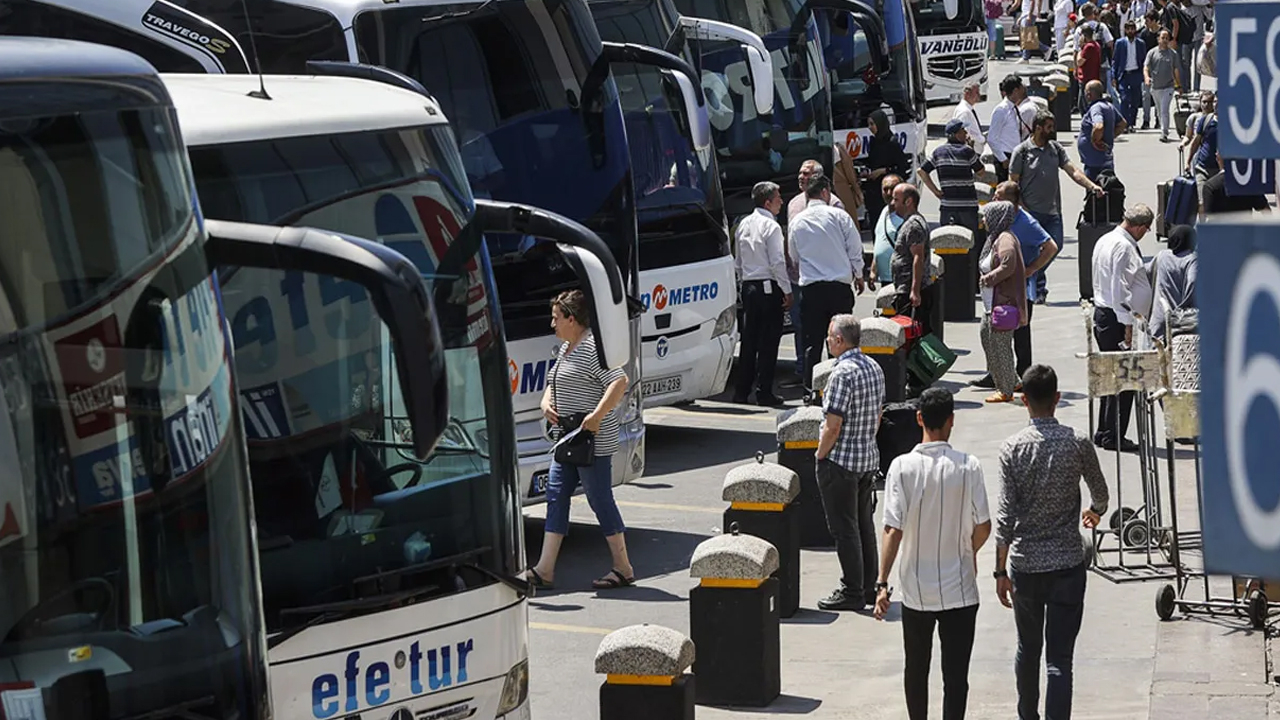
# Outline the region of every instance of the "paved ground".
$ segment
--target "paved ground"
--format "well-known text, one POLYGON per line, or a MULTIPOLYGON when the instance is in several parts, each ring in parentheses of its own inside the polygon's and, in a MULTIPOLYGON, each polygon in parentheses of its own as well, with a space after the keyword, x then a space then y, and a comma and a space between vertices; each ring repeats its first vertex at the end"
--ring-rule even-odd
MULTIPOLYGON (((539 595, 530 606, 533 711, 537 717, 576 720, 596 719, 599 678, 593 674, 592 659, 602 635, 625 625, 648 622, 688 631, 688 560, 696 544, 721 530, 720 482, 728 469, 774 447, 774 411, 705 400, 689 407, 648 411, 648 473, 642 481, 617 490, 618 501, 629 526, 628 543, 640 578, 638 587, 608 594, 589 590, 590 580, 608 570, 608 554, 584 500, 574 502, 574 526, 561 559, 556 591, 539 595)), ((1273 697, 1264 633, 1252 631, 1243 619, 1178 618, 1161 624, 1152 605, 1160 581, 1115 584, 1091 573, 1084 625, 1076 651, 1075 710, 1076 718, 1280 718, 1280 706, 1273 697)), ((813 609, 838 578, 838 565, 832 552, 805 551, 802 558, 802 611, 782 626, 783 696, 768 709, 749 711, 699 707, 700 718, 804 715, 815 718, 903 718, 901 636, 893 613, 885 623, 863 614, 833 614, 813 609)), ((1068 228, 1067 246, 1050 272, 1050 303, 1034 312, 1035 358, 1057 368, 1065 394, 1060 419, 1078 427, 1088 427, 1084 361, 1085 339, 1078 302, 1074 229, 1068 228)), ((983 407, 983 392, 962 385, 983 371, 976 324, 948 324, 947 341, 962 356, 944 382, 957 392, 956 446, 979 456, 988 470, 987 485, 993 504, 999 491, 993 469, 999 442, 1026 424, 1025 410, 1015 405, 983 407)), ((1012 666, 1015 639, 1012 615, 995 600, 993 581, 985 581, 971 675, 970 718, 1015 717, 1012 666)), ((1175 174, 1174 147, 1159 144, 1155 131, 1125 137, 1118 145, 1118 171, 1131 200, 1155 204, 1155 184, 1175 174)), ((1114 454, 1102 457, 1115 496, 1118 476, 1130 506, 1139 504, 1140 481, 1136 462, 1126 456, 1118 473, 1114 454)), ((1193 465, 1180 451, 1177 462, 1180 515, 1186 525, 1196 524, 1193 465)), ((1081 206, 1082 192, 1064 183, 1064 201, 1069 227, 1081 206)), ((525 526, 534 558, 542 531, 541 521, 532 516, 525 526)), ((993 542, 978 557, 984 579, 994 564, 993 542)), ((935 659, 933 706, 940 707, 941 686, 935 659)), ((993 84, 1014 66, 1000 62, 992 72, 993 84)), ((1152 237, 1141 244, 1148 257, 1161 247, 1152 237)), ((860 298, 857 313, 870 314, 870 300, 860 298)), ((936 218, 936 205, 925 205, 926 214, 936 218)), ((783 357, 789 357, 789 339, 784 339, 783 357)), ((991 103, 979 111, 989 119, 991 103)))

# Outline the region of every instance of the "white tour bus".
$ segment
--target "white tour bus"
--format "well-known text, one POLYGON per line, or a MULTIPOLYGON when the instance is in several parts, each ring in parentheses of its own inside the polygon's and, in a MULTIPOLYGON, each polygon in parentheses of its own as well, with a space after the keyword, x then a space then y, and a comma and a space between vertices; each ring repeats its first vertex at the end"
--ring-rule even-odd
MULTIPOLYGON (((449 404, 447 428, 434 454, 421 462, 410 453, 400 409, 311 380, 313 373, 282 369, 286 358, 324 354, 324 337, 347 339, 329 348, 344 356, 365 353, 364 373, 385 376, 386 351, 362 343, 357 318, 339 325, 327 306, 344 304, 350 287, 300 284, 290 275, 224 274, 224 302, 236 342, 236 369, 244 404, 256 517, 271 688, 276 717, 318 719, 395 709, 420 717, 528 718, 527 585, 519 578, 525 565, 520 496, 503 324, 483 233, 516 231, 562 241, 559 254, 530 251, 534 263, 568 262, 592 295, 603 365, 623 366, 631 350, 621 276, 601 240, 578 224, 533 208, 473 200, 452 131, 438 105, 408 79, 380 68, 344 64, 333 71, 385 77, 388 83, 356 78, 268 76, 262 79, 247 75, 164 75, 179 115, 204 213, 211 218, 249 222, 268 217, 277 225, 307 224, 338 232, 360 231, 410 258, 433 292, 445 351, 449 404)), ((384 394, 397 398, 394 382, 384 394)))
MULTIPOLYGON (((628 300, 633 352, 624 369, 632 379, 640 378, 641 314, 635 200, 623 113, 608 69, 616 61, 658 65, 685 79, 694 73, 653 58, 666 53, 653 49, 602 45, 584 0, 397 0, 248 0, 248 23, 240 2, 213 0, 5 0, 8 14, 0 15, 0 33, 93 39, 135 51, 166 72, 242 73, 260 67, 268 73, 307 73, 321 64, 367 61, 406 74, 430 90, 457 129, 466 175, 477 196, 547 208, 586 226, 605 242, 621 272, 628 300)), ((550 330, 549 298, 579 282, 564 264, 529 262, 525 233, 507 232, 488 238, 509 352, 507 381, 513 402, 523 503, 543 502, 549 472, 551 441, 538 404, 553 370, 556 341, 550 330)), ((619 408, 622 446, 613 462, 613 484, 628 482, 643 475, 645 452, 641 382, 633 382, 619 408)), ((705 116, 705 104, 692 81, 676 79, 689 117, 705 116)))

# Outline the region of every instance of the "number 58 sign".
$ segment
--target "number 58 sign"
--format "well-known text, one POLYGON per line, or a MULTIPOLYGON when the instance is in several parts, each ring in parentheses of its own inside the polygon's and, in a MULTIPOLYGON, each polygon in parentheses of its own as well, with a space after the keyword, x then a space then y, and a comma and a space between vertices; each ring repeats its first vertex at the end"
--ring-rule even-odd
POLYGON ((1215 5, 1215 39, 1218 46, 1219 146, 1224 158, 1280 158, 1280 116, 1277 112, 1280 94, 1280 3, 1234 3, 1222 2, 1215 5))

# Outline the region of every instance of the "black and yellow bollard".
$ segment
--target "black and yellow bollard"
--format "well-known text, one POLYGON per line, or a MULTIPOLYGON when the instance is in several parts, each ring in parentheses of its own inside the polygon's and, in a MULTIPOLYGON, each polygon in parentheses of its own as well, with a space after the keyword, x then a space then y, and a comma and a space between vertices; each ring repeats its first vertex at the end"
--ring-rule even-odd
POLYGON ((958 225, 948 225, 934 229, 931 235, 931 244, 935 253, 942 258, 946 280, 942 300, 943 319, 948 322, 970 322, 976 319, 975 296, 977 289, 976 265, 969 256, 974 253, 974 234, 971 229, 958 225))
POLYGON ((799 610, 800 594, 800 514, 794 501, 801 491, 799 476, 796 472, 778 464, 765 462, 763 453, 757 453, 756 461, 733 468, 725 477, 721 499, 731 503, 724 513, 723 528, 738 527, 741 532, 760 538, 774 545, 779 555, 779 568, 774 574, 779 583, 779 615, 783 618, 790 618, 799 610))
POLYGON ((893 320, 881 316, 861 319, 861 350, 879 364, 884 372, 886 392, 885 402, 900 402, 905 399, 908 373, 907 366, 907 350, 905 346, 905 328, 893 320))
POLYGON ((932 333, 942 342, 945 338, 945 300, 947 292, 948 278, 942 256, 933 250, 928 256, 928 269, 932 283, 921 292, 929 296, 929 323, 932 333))
POLYGON ((1050 107, 1055 119, 1055 127, 1060 137, 1063 133, 1071 135, 1071 118, 1073 102, 1073 98, 1070 93, 1071 80, 1067 72, 1055 72, 1045 75, 1044 81, 1046 85, 1051 87, 1054 92, 1050 101, 1050 107))
POLYGON ((822 396, 825 391, 830 375, 834 368, 837 360, 836 358, 827 358, 814 366, 811 375, 811 386, 813 389, 814 400, 811 404, 820 405, 822 396))
POLYGON ((711 538, 700 544, 693 553, 689 573, 701 582, 689 592, 690 633, 699 652, 694 665, 697 704, 762 707, 776 699, 781 693, 780 620, 778 608, 778 580, 772 577, 779 564, 777 549, 764 539, 739 533, 736 527, 732 533, 711 538))
POLYGON ((791 501, 792 511, 799 515, 800 527, 800 547, 805 548, 826 548, 834 546, 834 540, 829 531, 816 477, 816 453, 820 428, 824 413, 820 407, 806 406, 778 414, 776 429, 778 448, 778 463, 797 474, 799 481, 799 495, 791 501))
POLYGON ((695 646, 693 641, 681 633, 661 626, 644 624, 626 627, 611 633, 602 640, 595 658, 595 673, 607 675, 600 689, 600 720, 692 720, 695 716, 695 678, 686 672, 695 660, 695 646))

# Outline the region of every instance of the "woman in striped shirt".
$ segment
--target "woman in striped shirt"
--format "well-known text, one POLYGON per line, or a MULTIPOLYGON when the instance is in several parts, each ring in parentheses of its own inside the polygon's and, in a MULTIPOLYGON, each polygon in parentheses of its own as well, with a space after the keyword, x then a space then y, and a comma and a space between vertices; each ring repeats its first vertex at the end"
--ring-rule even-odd
POLYGON ((541 405, 544 416, 552 425, 555 439, 572 428, 561 422, 573 415, 584 416, 580 424, 595 435, 595 462, 589 466, 579 466, 552 461, 547 489, 547 507, 544 542, 538 563, 530 569, 529 579, 536 587, 548 588, 552 585, 557 556, 569 526, 570 501, 580 481, 610 549, 613 564, 610 572, 592 583, 594 589, 611 589, 633 585, 634 572, 628 558, 624 535, 625 528, 612 491, 612 456, 619 448, 619 422, 614 411, 626 391, 628 378, 622 369, 603 369, 600 365, 585 296, 581 291, 573 290, 559 294, 552 302, 552 327, 562 342, 541 405))

